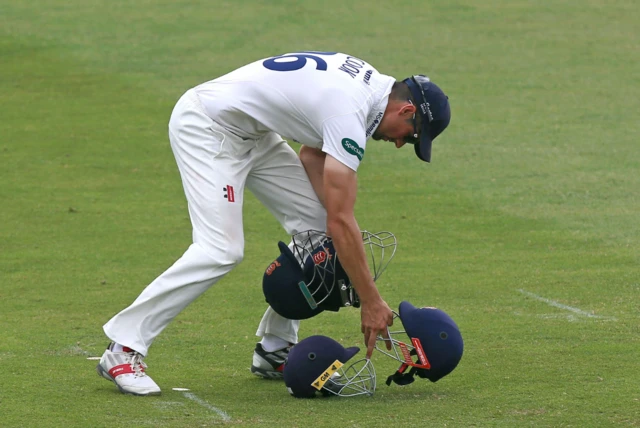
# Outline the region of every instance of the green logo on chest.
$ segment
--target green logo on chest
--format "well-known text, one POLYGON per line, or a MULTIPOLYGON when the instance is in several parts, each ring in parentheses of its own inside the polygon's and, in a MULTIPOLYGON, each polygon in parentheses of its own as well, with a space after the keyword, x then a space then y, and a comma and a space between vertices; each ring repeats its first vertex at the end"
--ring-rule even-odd
POLYGON ((364 149, 361 148, 354 140, 347 138, 343 138, 342 141, 342 145, 346 151, 350 154, 355 156, 361 161, 362 161, 364 154, 364 149))

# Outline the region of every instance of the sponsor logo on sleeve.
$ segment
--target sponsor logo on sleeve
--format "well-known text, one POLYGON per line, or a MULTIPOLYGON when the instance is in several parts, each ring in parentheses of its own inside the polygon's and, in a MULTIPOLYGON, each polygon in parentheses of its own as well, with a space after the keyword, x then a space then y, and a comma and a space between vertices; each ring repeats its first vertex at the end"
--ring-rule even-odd
POLYGON ((378 113, 373 121, 368 127, 366 131, 366 135, 368 139, 369 138, 375 129, 376 129, 380 122, 382 118, 384 113, 382 112, 378 112, 378 113))
POLYGON ((347 138, 343 138, 341 143, 344 149, 350 154, 356 156, 358 160, 362 161, 364 155, 364 151, 354 140, 347 138))

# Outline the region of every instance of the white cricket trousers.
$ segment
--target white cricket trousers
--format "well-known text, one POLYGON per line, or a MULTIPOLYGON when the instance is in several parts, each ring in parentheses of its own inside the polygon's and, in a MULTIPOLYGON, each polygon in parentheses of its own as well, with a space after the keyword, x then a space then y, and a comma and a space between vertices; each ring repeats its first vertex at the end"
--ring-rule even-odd
MULTIPOLYGON (((180 172, 193 230, 193 242, 179 260, 147 286, 133 303, 109 320, 103 328, 107 336, 112 340, 146 355, 153 341, 182 310, 240 263, 244 254, 243 205, 245 187, 255 195, 277 219, 289 235, 311 229, 326 230, 326 214, 295 151, 277 133, 269 133, 257 140, 244 140, 228 132, 206 114, 195 92, 192 88, 180 98, 173 111, 169 123, 169 139, 180 172)), ((283 318, 268 307, 255 335, 273 334, 292 343, 297 343, 299 322, 283 318)), ((256 285, 261 287, 261 276, 256 276, 256 285)))

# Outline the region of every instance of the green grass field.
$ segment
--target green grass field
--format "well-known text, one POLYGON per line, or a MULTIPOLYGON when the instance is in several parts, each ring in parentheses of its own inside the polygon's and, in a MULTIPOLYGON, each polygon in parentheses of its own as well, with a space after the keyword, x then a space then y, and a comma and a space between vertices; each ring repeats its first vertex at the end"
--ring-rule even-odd
MULTIPOLYGON (((402 1, 158 1, 0 0, 0 386, 0 427, 203 427, 207 426, 350 427, 422 426, 447 427, 577 427, 640 426, 640 39, 638 4, 628 0, 485 1, 457 0, 421 4, 402 1), (190 243, 191 231, 181 184, 167 137, 167 120, 175 102, 186 89, 259 58, 300 50, 344 51, 362 57, 398 80, 417 73, 427 74, 449 94, 453 115, 450 127, 435 143, 431 165, 419 162, 410 148, 397 151, 384 142, 371 142, 359 174, 358 220, 362 229, 393 231, 400 241, 397 256, 377 286, 393 309, 403 300, 444 309, 457 321, 465 340, 465 355, 456 370, 436 384, 421 379, 406 387, 383 385, 397 365, 374 353, 379 385, 373 398, 297 400, 289 396, 282 382, 259 380, 249 373, 257 326, 265 307, 260 284, 264 269, 278 253, 276 241, 287 239, 279 225, 251 195, 245 205, 246 254, 243 264, 189 307, 156 340, 148 358, 149 372, 164 390, 161 397, 126 397, 97 375, 90 357, 100 355, 108 341, 100 327, 182 254, 190 243), (189 388, 191 395, 171 390, 175 387, 189 388)), ((302 324, 300 335, 325 334, 347 346, 362 345, 357 309, 321 315, 302 324)))

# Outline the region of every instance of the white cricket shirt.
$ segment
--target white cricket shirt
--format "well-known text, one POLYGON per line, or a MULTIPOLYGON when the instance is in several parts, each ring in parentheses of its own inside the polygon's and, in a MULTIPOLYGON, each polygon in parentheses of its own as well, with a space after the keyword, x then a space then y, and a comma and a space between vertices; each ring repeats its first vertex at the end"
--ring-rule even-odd
POLYGON ((284 137, 305 145, 320 149, 355 171, 363 159, 367 140, 378 126, 388 102, 388 98, 395 78, 381 74, 370 64, 358 58, 342 53, 312 52, 299 52, 260 60, 247 65, 218 78, 199 85, 195 89, 207 113, 212 119, 232 133, 246 139, 258 139, 266 132, 273 131, 284 137))

